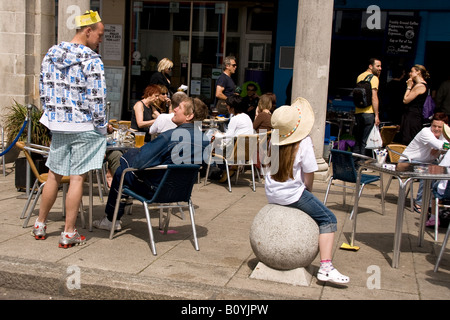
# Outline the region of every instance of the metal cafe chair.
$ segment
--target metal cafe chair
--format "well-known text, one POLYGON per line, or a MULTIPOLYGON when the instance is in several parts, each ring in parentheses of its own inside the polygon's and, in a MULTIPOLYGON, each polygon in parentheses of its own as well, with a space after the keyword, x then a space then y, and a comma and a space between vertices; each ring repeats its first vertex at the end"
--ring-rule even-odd
POLYGON ((234 143, 231 154, 227 154, 226 149, 222 152, 216 152, 216 150, 219 146, 222 140, 218 139, 213 142, 211 146, 211 152, 207 163, 208 163, 204 185, 206 185, 211 163, 218 160, 225 163, 229 192, 232 192, 230 177, 230 171, 229 173, 230 166, 238 166, 236 173, 235 183, 237 183, 239 175, 239 170, 245 166, 250 166, 252 173, 252 190, 256 193, 255 170, 258 177, 261 182, 260 174, 256 167, 257 163, 257 151, 259 146, 264 140, 267 145, 267 133, 263 133, 259 134, 241 135, 234 138, 234 143))
MULTIPOLYGON (((30 166, 31 171, 32 171, 36 178, 36 179, 20 217, 21 219, 26 218, 22 227, 26 228, 28 224, 37 202, 41 194, 43 187, 47 181, 48 177, 48 173, 39 173, 38 169, 37 169, 30 152, 32 152, 44 155, 48 155, 49 148, 44 146, 33 144, 27 145, 22 141, 18 141, 16 144, 19 149, 22 150, 30 166), (36 192, 35 198, 30 207, 30 205, 34 192, 36 192)), ((61 181, 63 188, 63 205, 62 203, 63 216, 65 216, 65 198, 67 190, 67 187, 70 181, 70 177, 64 176, 61 181)), ((85 215, 81 214, 81 218, 83 227, 85 226, 84 216, 85 215)), ((79 210, 82 210, 81 206, 79 210)))
MULTIPOLYGON (((401 144, 389 144, 385 146, 388 152, 390 163, 398 164, 400 157, 404 157, 409 162, 411 162, 411 160, 408 156, 403 154, 403 152, 406 148, 408 146, 401 144)), ((406 192, 410 192, 411 200, 411 211, 414 211, 414 206, 413 187, 413 180, 410 185, 409 190, 406 192)), ((394 177, 390 176, 387 184, 385 190, 385 195, 389 189, 391 182, 393 178, 394 177)))
MULTIPOLYGON (((346 187, 355 190, 355 196, 359 199, 363 191, 365 185, 380 180, 380 176, 376 175, 362 174, 360 181, 360 190, 358 194, 356 194, 357 171, 355 163, 355 159, 368 160, 373 158, 362 155, 342 150, 332 149, 331 151, 332 174, 329 180, 323 204, 326 204, 331 186, 335 180, 339 180, 343 182, 343 184, 335 184, 333 185, 343 187, 343 203, 345 206, 346 196, 346 187), (354 185, 348 185, 345 183, 350 183, 354 185)), ((350 217, 351 219, 353 216, 353 209, 350 217)))
MULTIPOLYGON (((198 173, 201 166, 194 164, 171 164, 167 165, 161 165, 149 168, 139 170, 135 168, 127 168, 122 173, 119 186, 117 200, 113 217, 112 226, 115 225, 122 194, 127 195, 141 202, 143 205, 146 217, 150 240, 150 244, 153 255, 157 255, 153 232, 151 222, 150 209, 160 209, 160 213, 159 217, 160 221, 159 227, 164 230, 164 234, 167 234, 172 208, 176 208, 180 209, 188 207, 191 223, 194 241, 194 247, 198 252, 199 248, 194 217, 195 213, 194 206, 191 199, 191 195, 193 187, 198 178, 198 173), (130 186, 124 184, 125 175, 130 172, 143 171, 148 171, 150 170, 163 170, 163 177, 152 198, 147 198, 130 189, 130 186), (163 218, 163 209, 169 209, 166 216, 163 218)), ((112 227, 110 233, 110 239, 113 239, 114 227, 112 227)))

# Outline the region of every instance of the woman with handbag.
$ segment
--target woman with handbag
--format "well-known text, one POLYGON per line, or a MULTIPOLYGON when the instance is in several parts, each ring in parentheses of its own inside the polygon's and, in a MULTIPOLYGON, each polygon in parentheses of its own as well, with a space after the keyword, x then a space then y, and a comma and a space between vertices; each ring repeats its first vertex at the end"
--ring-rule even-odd
POLYGON ((428 85, 426 81, 430 76, 425 67, 421 65, 416 65, 411 68, 409 75, 409 79, 406 81, 407 87, 404 95, 403 102, 405 105, 405 112, 402 117, 401 130, 401 134, 402 138, 401 143, 407 145, 413 140, 417 133, 419 133, 423 127, 424 122, 423 113, 423 107, 427 97, 428 85))

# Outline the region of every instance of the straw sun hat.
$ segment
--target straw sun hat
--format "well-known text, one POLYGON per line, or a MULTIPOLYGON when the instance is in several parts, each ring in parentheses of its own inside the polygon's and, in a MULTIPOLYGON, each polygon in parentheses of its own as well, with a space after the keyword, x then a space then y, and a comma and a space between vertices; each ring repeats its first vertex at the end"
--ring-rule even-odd
POLYGON ((450 127, 446 124, 444 124, 443 133, 444 136, 446 140, 450 142, 450 127))
POLYGON ((273 129, 279 130, 278 139, 273 139, 271 144, 278 145, 285 145, 297 142, 308 136, 312 129, 315 120, 314 113, 310 104, 306 99, 299 97, 289 106, 285 105, 280 107, 275 110, 271 118, 271 122, 273 129))

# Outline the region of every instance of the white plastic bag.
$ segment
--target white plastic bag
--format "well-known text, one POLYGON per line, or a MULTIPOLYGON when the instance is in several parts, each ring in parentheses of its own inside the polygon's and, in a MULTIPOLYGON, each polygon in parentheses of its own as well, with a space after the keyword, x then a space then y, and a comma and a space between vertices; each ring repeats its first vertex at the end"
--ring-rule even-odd
POLYGON ((366 145, 366 149, 375 149, 383 147, 381 146, 383 145, 381 135, 378 126, 374 125, 368 137, 366 145))

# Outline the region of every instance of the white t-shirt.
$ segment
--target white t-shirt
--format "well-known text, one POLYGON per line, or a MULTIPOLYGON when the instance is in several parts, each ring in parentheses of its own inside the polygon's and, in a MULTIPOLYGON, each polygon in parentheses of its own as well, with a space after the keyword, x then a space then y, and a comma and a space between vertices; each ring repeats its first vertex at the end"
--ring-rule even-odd
POLYGON ((273 180, 269 173, 265 178, 265 189, 268 202, 281 205, 288 205, 299 200, 305 188, 303 180, 303 173, 311 173, 318 170, 318 166, 315 157, 312 140, 309 136, 301 141, 294 161, 293 172, 294 179, 289 179, 284 182, 280 182, 273 180))
POLYGON ((154 123, 150 126, 149 133, 152 134, 161 133, 171 129, 173 129, 177 127, 175 123, 172 120, 174 113, 168 113, 170 114, 161 113, 157 118, 154 123))
POLYGON ((226 133, 218 133, 214 136, 217 138, 223 138, 222 146, 231 144, 233 139, 230 139, 239 135, 246 135, 254 133, 253 124, 251 119, 248 115, 244 113, 239 114, 234 116, 230 119, 226 133))
MULTIPOLYGON (((442 134, 439 138, 436 138, 431 130, 431 127, 425 127, 417 134, 404 151, 403 153, 408 156, 411 160, 420 162, 425 163, 430 163, 434 161, 437 157, 431 155, 432 149, 443 150, 443 145, 446 140, 442 134)), ((400 157, 401 160, 407 160, 403 157, 400 157)))

